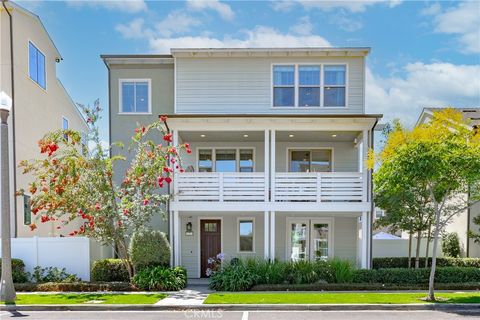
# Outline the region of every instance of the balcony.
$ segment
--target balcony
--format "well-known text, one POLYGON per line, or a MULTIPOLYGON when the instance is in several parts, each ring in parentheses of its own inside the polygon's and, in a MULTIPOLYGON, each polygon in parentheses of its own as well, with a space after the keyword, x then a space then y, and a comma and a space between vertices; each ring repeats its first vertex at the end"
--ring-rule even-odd
POLYGON ((274 189, 272 193, 264 172, 245 173, 191 172, 179 174, 176 179, 175 187, 176 191, 176 201, 183 202, 195 201, 202 202, 311 202, 319 203, 326 202, 359 202, 366 201, 366 191, 364 187, 364 175, 360 173, 334 172, 300 173, 276 172, 274 182, 274 189))

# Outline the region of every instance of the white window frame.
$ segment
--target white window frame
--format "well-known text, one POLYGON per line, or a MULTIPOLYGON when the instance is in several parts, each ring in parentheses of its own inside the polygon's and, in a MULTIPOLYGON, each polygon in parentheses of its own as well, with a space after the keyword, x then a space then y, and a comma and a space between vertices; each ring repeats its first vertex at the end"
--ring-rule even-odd
POLYGON ((271 63, 270 78, 270 108, 277 110, 317 110, 321 108, 329 109, 339 109, 344 110, 349 108, 348 100, 349 74, 349 63, 347 62, 331 63, 333 62, 325 63, 318 63, 311 61, 313 62, 304 62, 300 63, 296 62, 289 62, 271 63), (324 66, 328 66, 331 65, 340 65, 345 66, 345 106, 324 106, 324 66), (299 100, 299 66, 320 66, 320 106, 299 106, 298 102, 299 100), (294 106, 274 106, 274 78, 273 71, 275 66, 295 66, 294 79, 294 87, 295 89, 294 106))
POLYGON ((200 172, 199 169, 199 154, 200 150, 211 150, 212 152, 212 173, 216 173, 216 150, 218 149, 222 150, 223 149, 235 150, 236 152, 236 171, 234 172, 240 173, 240 150, 249 149, 253 151, 253 172, 256 172, 256 148, 252 146, 246 146, 244 147, 197 147, 196 150, 195 168, 195 172, 200 172))
POLYGON ((341 108, 346 108, 348 105, 348 64, 344 63, 324 63, 322 68, 321 81, 322 86, 321 87, 322 94, 321 95, 321 103, 322 107, 330 109, 341 108), (325 106, 324 103, 324 91, 326 86, 324 82, 324 67, 326 66, 345 66, 345 84, 344 86, 336 85, 329 85, 329 87, 345 87, 345 105, 343 106, 325 106))
MULTIPOLYGON (((329 172, 335 172, 334 163, 334 148, 332 147, 315 147, 311 148, 307 147, 302 148, 302 147, 290 147, 286 148, 286 171, 284 172, 291 172, 290 170, 291 152, 294 151, 309 151, 311 152, 317 150, 330 150, 331 152, 331 171, 329 172)), ((311 157, 312 155, 310 153, 310 160, 311 162, 311 157)))
POLYGON ((296 66, 297 80, 298 78, 297 89, 296 105, 300 108, 317 108, 321 106, 322 104, 322 77, 323 67, 321 64, 311 63, 313 64, 301 63, 303 64, 299 64, 296 66), (319 68, 319 84, 314 86, 315 85, 301 85, 300 82, 300 67, 302 67, 303 66, 318 66, 319 68), (300 88, 318 88, 319 90, 319 103, 318 105, 306 106, 301 106, 299 105, 300 93, 300 88))
POLYGON ((312 251, 313 246, 312 227, 314 223, 327 224, 328 226, 328 258, 330 259, 334 257, 334 218, 326 217, 322 218, 308 217, 286 217, 286 235, 287 245, 285 249, 285 256, 287 261, 291 261, 291 253, 292 245, 291 240, 290 227, 292 223, 305 223, 308 229, 307 236, 307 240, 306 257, 308 257, 308 261, 313 261, 314 255, 312 251))
POLYGON ((244 253, 256 253, 255 230, 256 225, 255 221, 255 217, 237 217, 237 253, 241 254, 244 253), (252 239, 252 251, 241 251, 240 248, 240 222, 249 222, 251 221, 252 223, 252 232, 253 230, 252 239))
POLYGON ((271 99, 272 99, 271 103, 272 107, 281 109, 284 108, 289 108, 296 107, 298 103, 297 102, 296 100, 298 88, 297 83, 297 65, 293 63, 282 63, 278 64, 272 64, 271 69, 271 99), (275 106, 274 103, 274 89, 277 88, 290 88, 293 86, 291 85, 275 85, 274 82, 274 70, 275 66, 293 66, 294 68, 294 81, 293 85, 294 91, 294 105, 292 106, 275 106))
MULTIPOLYGON (((27 72, 28 72, 27 76, 29 80, 33 82, 40 88, 45 91, 47 91, 47 57, 43 51, 39 49, 39 48, 34 41, 29 38, 27 42, 27 58, 28 56, 27 62, 28 60, 27 67, 27 72), (44 69, 45 87, 43 87, 36 81, 30 77, 30 51, 29 53, 30 47, 30 43, 35 47, 37 51, 41 53, 44 57, 45 58, 44 65, 44 69)), ((38 59, 37 60, 37 64, 39 64, 38 63, 38 59)), ((37 65, 37 70, 39 66, 37 65)))
MULTIPOLYGON (((124 78, 120 78, 118 87, 119 93, 119 110, 118 114, 123 115, 151 115, 152 113, 152 100, 151 79, 147 78, 143 79, 139 78, 129 78, 131 79, 124 78), (123 92, 123 83, 126 82, 147 82, 148 84, 148 111, 146 112, 124 112, 123 109, 123 98, 122 100, 123 92)), ((134 104, 136 100, 136 94, 134 90, 134 104)), ((135 85, 134 88, 136 87, 135 85)))

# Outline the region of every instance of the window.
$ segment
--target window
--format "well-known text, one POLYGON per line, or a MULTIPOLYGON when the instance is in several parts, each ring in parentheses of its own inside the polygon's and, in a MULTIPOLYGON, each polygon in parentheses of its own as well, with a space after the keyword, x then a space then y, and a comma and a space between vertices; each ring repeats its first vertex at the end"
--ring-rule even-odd
POLYGON ((253 172, 253 149, 240 149, 240 159, 239 172, 253 172))
POLYGON ((324 106, 329 107, 346 106, 346 65, 325 65, 324 68, 324 106))
POLYGON ((120 113, 150 113, 151 111, 150 90, 151 84, 150 80, 143 80, 136 79, 132 80, 120 80, 120 113))
POLYGON ((273 105, 279 107, 291 107, 295 105, 295 66, 273 66, 273 98, 274 102, 273 105))
POLYGON ((237 171, 236 160, 236 150, 234 149, 217 149, 215 153, 216 158, 215 163, 215 168, 216 172, 235 172, 237 171))
MULTIPOLYGON (((69 122, 67 118, 63 117, 62 118, 62 130, 68 130, 69 128, 69 122)), ((67 140, 68 140, 68 134, 64 134, 64 139, 67 140)))
POLYGON ((333 225, 333 220, 326 218, 309 219, 287 218, 287 238, 288 258, 293 261, 308 260, 314 261, 325 260, 333 256, 333 239, 332 235, 333 225))
POLYGON ((298 106, 304 107, 315 106, 320 106, 320 66, 299 66, 299 89, 298 106))
POLYGON ((332 171, 332 150, 328 149, 318 149, 314 150, 291 150, 290 155, 290 172, 328 172, 332 171))
POLYGON ((30 197, 29 195, 25 195, 23 196, 24 204, 24 225, 29 225, 32 223, 31 216, 31 210, 30 197))
POLYGON ((198 172, 254 172, 254 148, 244 148, 218 149, 213 148, 211 149, 198 149, 198 172))
POLYGON ((238 224, 239 226, 239 252, 254 252, 254 223, 253 219, 241 219, 238 224))
POLYGON ((212 172, 213 170, 213 165, 212 150, 210 149, 202 149, 204 150, 199 150, 199 159, 198 164, 199 172, 212 172))
POLYGON ((29 41, 29 77, 44 89, 46 89, 46 78, 45 59, 45 55, 36 47, 29 41))

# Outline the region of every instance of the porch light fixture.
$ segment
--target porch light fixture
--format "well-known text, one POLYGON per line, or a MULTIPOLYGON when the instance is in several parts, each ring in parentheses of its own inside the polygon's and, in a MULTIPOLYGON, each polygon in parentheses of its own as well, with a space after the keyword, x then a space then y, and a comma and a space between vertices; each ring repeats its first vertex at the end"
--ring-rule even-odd
POLYGON ((193 229, 192 224, 191 222, 187 222, 186 227, 186 231, 185 233, 188 237, 189 236, 193 235, 193 231, 192 231, 193 229))
POLYGON ((243 137, 247 138, 248 136, 248 134, 244 134, 243 137))
POLYGON ((205 136, 205 134, 201 134, 200 137, 204 138, 205 136))
POLYGON ((292 138, 295 136, 293 134, 289 134, 289 137, 292 138))
POLYGON ((333 139, 334 138, 338 136, 336 134, 332 134, 333 139))

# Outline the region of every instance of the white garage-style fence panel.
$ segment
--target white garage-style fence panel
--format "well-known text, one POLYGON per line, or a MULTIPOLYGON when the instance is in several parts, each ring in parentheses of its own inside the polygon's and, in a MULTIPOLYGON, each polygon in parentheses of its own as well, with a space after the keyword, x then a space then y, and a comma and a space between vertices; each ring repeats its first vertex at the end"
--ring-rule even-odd
POLYGON ((96 242, 85 237, 33 237, 31 238, 12 238, 12 258, 22 259, 25 264, 25 270, 31 273, 36 266, 44 267, 52 267, 65 268, 67 273, 75 274, 84 281, 89 281, 90 277, 91 261, 112 257, 113 253, 111 248, 102 247, 96 242))

